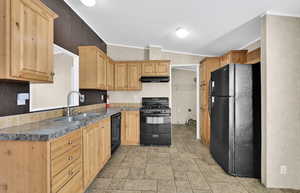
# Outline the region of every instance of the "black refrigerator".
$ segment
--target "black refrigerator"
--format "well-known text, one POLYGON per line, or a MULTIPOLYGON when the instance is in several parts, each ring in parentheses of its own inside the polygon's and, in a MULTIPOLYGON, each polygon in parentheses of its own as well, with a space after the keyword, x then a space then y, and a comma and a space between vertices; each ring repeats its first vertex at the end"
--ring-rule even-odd
POLYGON ((210 150, 213 157, 220 166, 228 173, 234 176, 260 178, 261 164, 261 102, 260 63, 256 64, 229 64, 211 73, 209 101, 209 108, 211 124, 211 139, 210 150))

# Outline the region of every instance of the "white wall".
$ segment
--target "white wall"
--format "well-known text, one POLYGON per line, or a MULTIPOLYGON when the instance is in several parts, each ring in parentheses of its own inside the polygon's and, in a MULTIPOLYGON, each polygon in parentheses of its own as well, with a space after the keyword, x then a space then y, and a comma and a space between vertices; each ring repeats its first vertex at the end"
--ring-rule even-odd
POLYGON ((262 151, 262 181, 267 187, 300 189, 300 101, 300 18, 273 16, 268 15, 263 18, 262 25, 262 143, 263 146, 262 151), (281 166, 287 166, 287 174, 281 174, 280 172, 281 166))
POLYGON ((108 94, 110 98, 110 102, 113 103, 141 103, 142 96, 143 97, 169 97, 170 95, 170 83, 143 83, 142 86, 142 90, 140 91, 109 91, 108 94))
POLYGON ((173 118, 172 120, 173 124, 184 124, 188 119, 192 119, 196 120, 197 116, 196 109, 196 95, 197 97, 196 88, 196 83, 193 78, 196 78, 196 72, 185 70, 172 69, 172 114, 173 118), (188 109, 191 109, 191 112, 188 111, 188 109))
MULTIPOLYGON (((54 71, 55 75, 52 83, 30 83, 30 93, 31 97, 30 102, 30 111, 37 111, 41 110, 59 108, 67 106, 67 96, 70 91, 74 89, 74 84, 78 87, 78 82, 74 83, 74 78, 74 73, 78 74, 78 66, 74 66, 73 57, 63 53, 54 55, 54 71)), ((78 102, 76 103, 73 101, 72 105, 78 105, 78 102)))

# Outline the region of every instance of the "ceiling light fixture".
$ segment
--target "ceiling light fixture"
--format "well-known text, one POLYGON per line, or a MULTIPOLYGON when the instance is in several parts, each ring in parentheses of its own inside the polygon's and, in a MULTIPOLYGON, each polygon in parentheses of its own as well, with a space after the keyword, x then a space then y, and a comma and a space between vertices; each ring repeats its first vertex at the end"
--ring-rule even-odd
POLYGON ((180 27, 176 29, 176 33, 177 37, 182 38, 186 38, 189 34, 189 32, 185 29, 180 27))
POLYGON ((92 7, 95 6, 96 2, 96 0, 80 0, 84 5, 88 7, 92 7))

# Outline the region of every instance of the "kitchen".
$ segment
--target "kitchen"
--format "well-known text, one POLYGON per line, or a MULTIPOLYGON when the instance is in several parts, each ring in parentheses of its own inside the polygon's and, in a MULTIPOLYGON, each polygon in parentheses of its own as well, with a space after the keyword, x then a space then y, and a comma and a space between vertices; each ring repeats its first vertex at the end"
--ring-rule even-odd
MULTIPOLYGON (((63 192, 197 192, 263 192, 274 191, 286 193, 297 191, 292 189, 299 189, 299 168, 296 162, 298 154, 295 148, 299 119, 298 102, 288 97, 290 93, 298 96, 299 88, 293 89, 285 85, 293 85, 299 81, 297 74, 298 46, 292 42, 298 40, 299 19, 295 17, 277 16, 267 14, 261 18, 261 37, 258 41, 243 43, 240 50, 227 49, 212 57, 177 51, 166 50, 154 44, 147 47, 108 43, 99 37, 99 30, 92 21, 81 15, 79 9, 88 11, 97 7, 87 7, 79 1, 73 5, 70 1, 5 0, 0 3, 1 46, 0 85, 1 91, 0 128, 0 172, 0 192, 8 193, 63 192), (231 64, 253 64, 261 62, 261 107, 262 137, 261 180, 229 176, 219 165, 221 165, 211 154, 207 144, 211 143, 211 130, 208 107, 211 72, 231 64), (172 64, 196 64, 200 66, 200 113, 200 126, 201 142, 185 126, 171 127, 171 113, 172 104, 171 89, 171 68, 172 64), (279 72, 288 77, 285 81, 278 82, 279 72), (289 133, 279 129, 290 120, 294 122, 285 126, 289 133), (280 119, 278 113, 282 108, 287 113, 280 119), (289 108, 278 103, 286 98, 289 108), (281 63, 287 63, 289 68, 283 69, 281 63), (278 133, 290 141, 282 140, 278 133), (285 40, 287 45, 279 48, 275 45, 284 45, 285 40), (53 47, 59 50, 53 54, 53 47), (282 32, 283 26, 289 30, 282 32), (283 58, 282 53, 289 55, 283 58), (272 30, 277 30, 275 36, 272 30), (276 148, 282 149, 277 153, 276 148)), ((124 27, 118 34, 128 34, 124 27)), ((97 1, 97 6, 102 4, 97 1)))

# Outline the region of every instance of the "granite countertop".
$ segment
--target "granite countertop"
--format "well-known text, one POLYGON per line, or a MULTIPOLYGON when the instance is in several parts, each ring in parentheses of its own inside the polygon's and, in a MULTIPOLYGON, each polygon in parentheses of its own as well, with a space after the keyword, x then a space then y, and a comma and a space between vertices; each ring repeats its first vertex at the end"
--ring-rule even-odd
POLYGON ((57 138, 73 131, 79 129, 88 125, 104 119, 118 113, 122 111, 138 111, 140 108, 123 107, 125 108, 110 108, 107 110, 96 110, 85 113, 80 115, 74 116, 72 121, 68 121, 67 117, 60 117, 32 123, 6 128, 0 130, 0 140, 8 140, 31 141, 48 141, 57 138))

